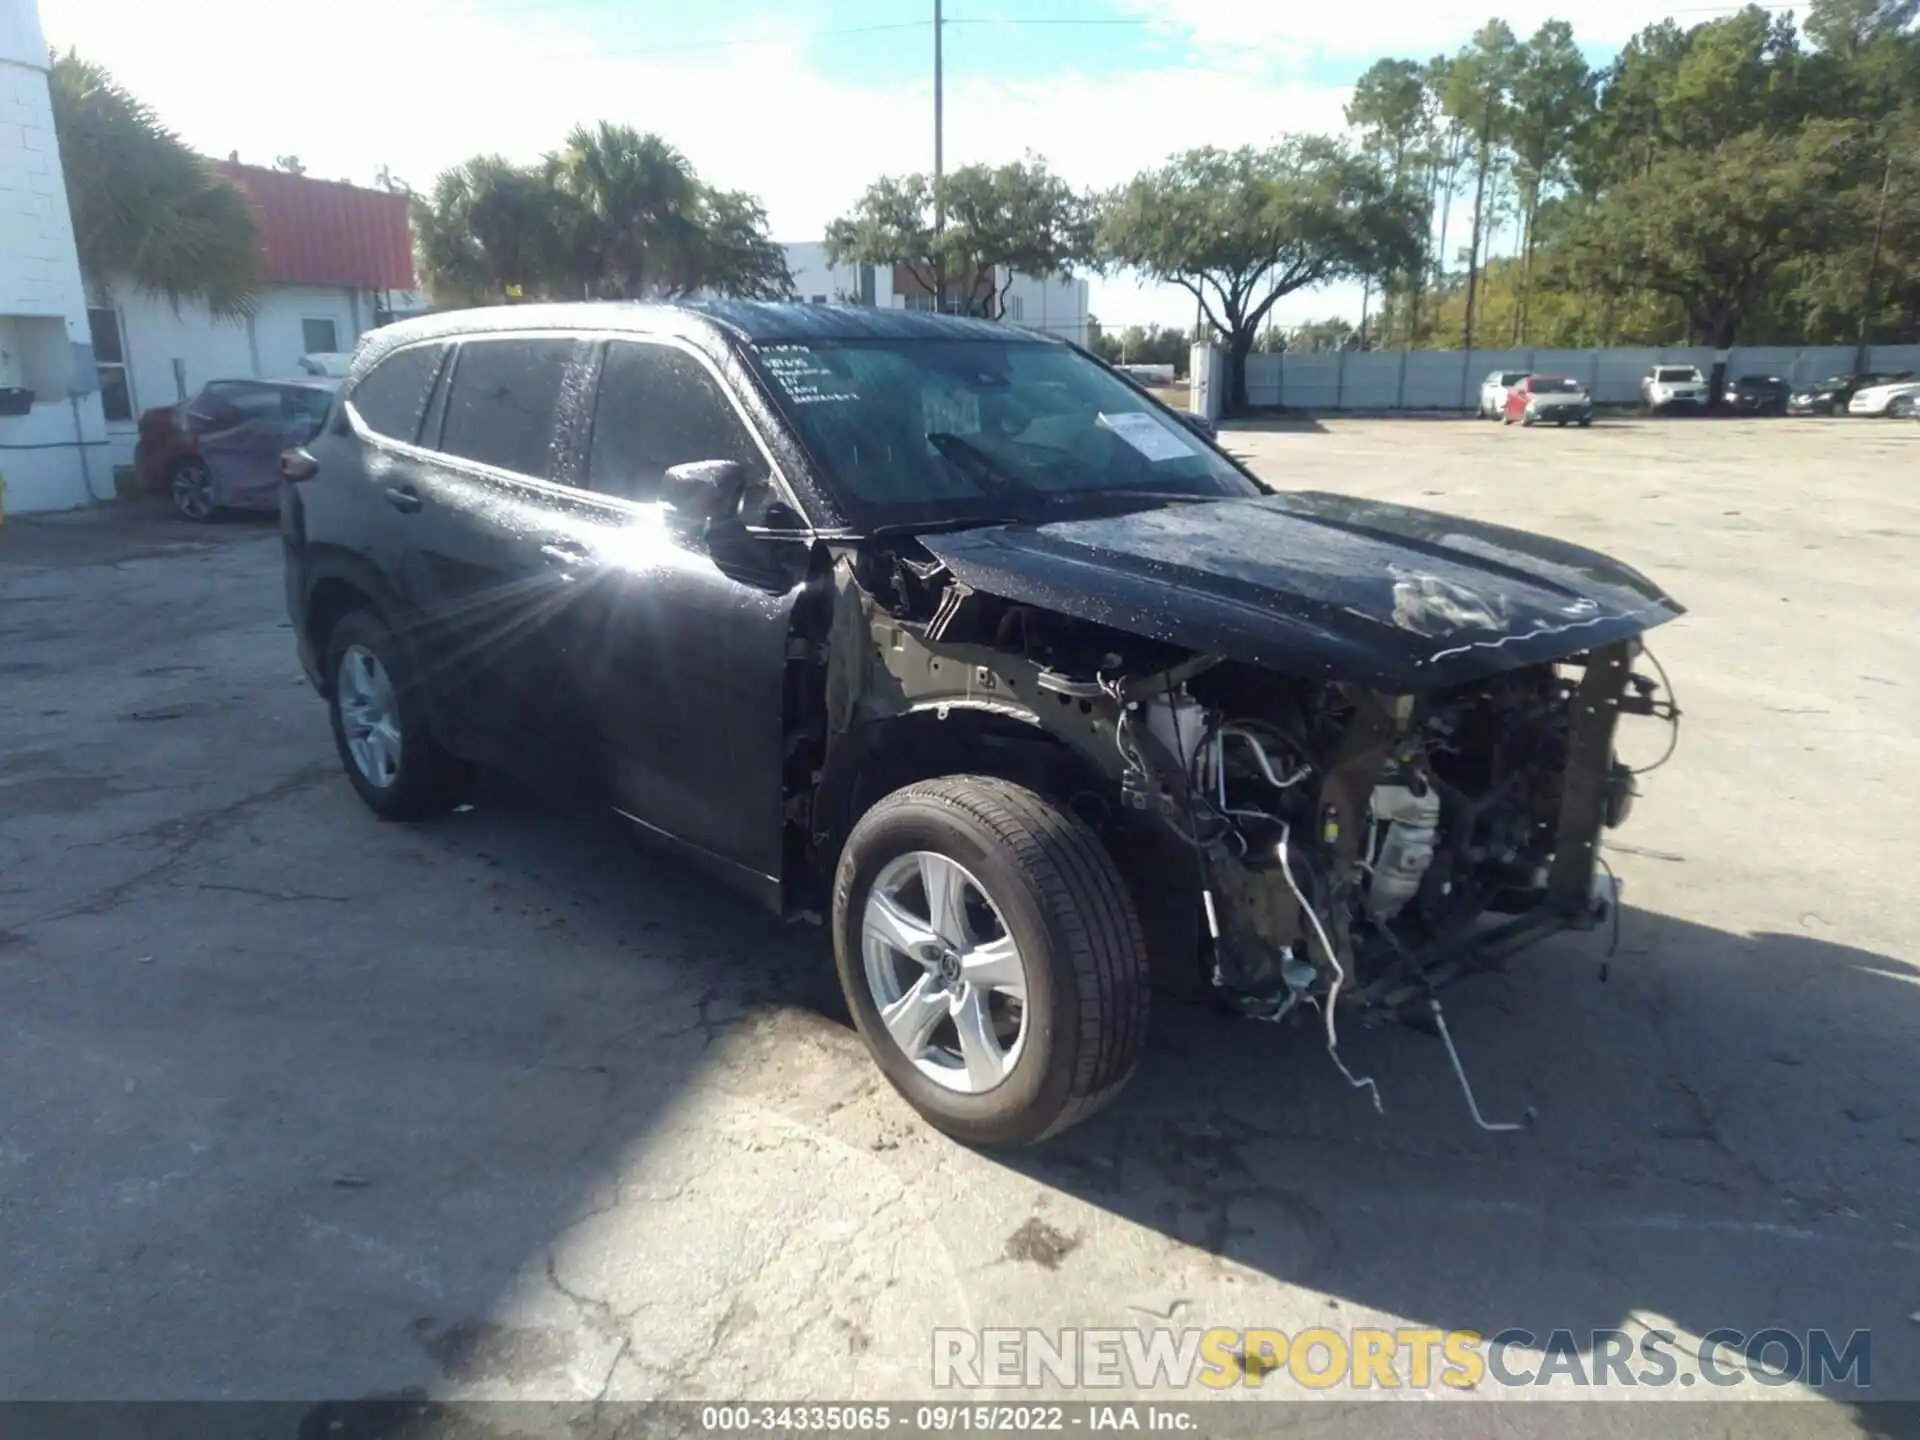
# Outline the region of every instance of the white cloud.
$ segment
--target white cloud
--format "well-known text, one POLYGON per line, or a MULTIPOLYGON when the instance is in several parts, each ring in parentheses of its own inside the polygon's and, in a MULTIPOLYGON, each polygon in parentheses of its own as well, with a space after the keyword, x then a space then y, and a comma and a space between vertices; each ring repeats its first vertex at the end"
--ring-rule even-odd
POLYGON ((1581 44, 1613 50, 1645 26, 1671 16, 1690 24, 1709 18, 1714 0, 1619 0, 1597 7, 1529 0, 1492 6, 1485 0, 1382 0, 1359 11, 1342 5, 1310 5, 1269 0, 1190 0, 1176 8, 1153 0, 1122 0, 1128 7, 1153 20, 1164 33, 1186 39, 1197 54, 1237 57, 1246 66, 1276 65, 1289 72, 1302 73, 1331 63, 1362 64, 1390 54, 1419 60, 1458 49, 1475 30, 1496 14, 1524 38, 1549 19, 1567 19, 1581 44))
MULTIPOLYGON (((385 0, 339 0, 293 26, 286 45, 271 43, 271 26, 234 23, 230 0, 40 0, 49 41, 101 63, 203 153, 263 163, 295 153, 314 176, 369 182, 383 164, 418 188, 469 154, 495 152, 526 161, 557 145, 572 124, 605 118, 657 131, 682 148, 705 179, 760 195, 779 239, 816 238, 876 174, 928 168, 931 160, 931 82, 870 86, 830 82, 794 42, 645 54, 600 48, 565 10, 528 8, 494 17, 385 0)), ((1175 68, 1132 72, 1084 71, 1019 82, 949 70, 946 92, 946 152, 950 166, 1037 151, 1077 185, 1105 186, 1190 145, 1257 142, 1285 130, 1338 128, 1345 87, 1276 80, 1251 68, 1190 58, 1175 68)), ((1189 320, 1192 306, 1184 291, 1096 280, 1095 312, 1121 323, 1189 320)), ((737 19, 734 35, 760 36, 801 30, 792 17, 737 19)), ((1324 313, 1325 300, 1301 301, 1308 313, 1324 313)))

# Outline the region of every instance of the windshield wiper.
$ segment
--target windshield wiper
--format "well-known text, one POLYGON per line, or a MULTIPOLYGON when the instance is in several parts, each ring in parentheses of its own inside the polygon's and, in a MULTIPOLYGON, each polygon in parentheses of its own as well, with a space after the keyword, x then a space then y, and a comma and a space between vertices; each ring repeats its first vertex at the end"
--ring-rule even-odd
POLYGON ((928 520, 907 520, 886 522, 867 528, 864 534, 871 538, 885 538, 890 536, 927 534, 1001 526, 1028 525, 1034 523, 1031 517, 1008 515, 977 515, 950 517, 928 520))
POLYGON ((1044 500, 1049 492, 1006 469, 987 451, 965 436, 953 432, 929 431, 926 438, 944 458, 962 470, 988 490, 997 493, 1009 493, 1044 500))

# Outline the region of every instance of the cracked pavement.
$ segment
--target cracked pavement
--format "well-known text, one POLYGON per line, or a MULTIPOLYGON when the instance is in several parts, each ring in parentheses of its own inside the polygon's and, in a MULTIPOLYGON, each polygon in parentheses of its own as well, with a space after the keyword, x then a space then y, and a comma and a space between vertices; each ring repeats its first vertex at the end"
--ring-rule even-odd
MULTIPOLYGON (((612 828, 488 781, 469 812, 417 829, 376 823, 338 776, 322 707, 298 676, 272 528, 244 522, 191 530, 142 509, 7 524, 0 540, 0 1398, 457 1397, 895 1399, 929 1395, 934 1327, 1410 1325, 1499 1328, 1872 1329, 1874 1396, 1920 1399, 1919 929, 1910 878, 1920 766, 1913 428, 1835 422, 1610 424, 1571 434, 1404 420, 1230 431, 1227 441, 1272 477, 1518 523, 1608 550, 1665 582, 1693 612, 1654 638, 1686 713, 1680 746, 1609 853, 1629 902, 1607 984, 1598 983, 1604 937, 1564 938, 1448 995, 1447 1015, 1488 1114, 1541 1113, 1525 1135, 1476 1132, 1434 1039, 1407 1029, 1343 1029, 1342 1056, 1381 1084, 1384 1117, 1335 1074, 1311 1026, 1266 1028, 1162 1003, 1142 1073, 1109 1112, 1040 1151, 987 1157, 929 1132, 883 1085, 845 1021, 821 934, 767 919, 612 828)), ((1796 1407, 1795 1434, 1855 1432, 1847 1405, 1796 1407)), ((1626 758, 1647 763, 1665 738, 1643 723, 1626 758)))

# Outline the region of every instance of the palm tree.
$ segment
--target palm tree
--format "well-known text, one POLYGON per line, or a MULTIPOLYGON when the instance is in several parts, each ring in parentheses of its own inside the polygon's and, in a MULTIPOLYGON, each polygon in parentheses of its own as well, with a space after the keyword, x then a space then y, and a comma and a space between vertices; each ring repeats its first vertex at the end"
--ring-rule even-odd
POLYGON ((735 298, 773 300, 791 298, 794 286, 783 247, 768 238, 766 211, 756 198, 746 192, 714 190, 703 186, 697 209, 693 243, 683 251, 660 291, 670 298, 681 298, 704 289, 735 298))
POLYGON ((591 128, 577 125, 560 151, 547 159, 553 187, 576 210, 571 227, 575 269, 602 298, 635 299, 673 287, 687 269, 689 253, 698 247, 702 225, 702 188, 685 156, 658 135, 639 133, 630 126, 604 121, 591 128))
POLYGON ((117 278, 178 304, 183 298, 201 301, 217 316, 235 317, 250 312, 259 272, 259 234, 246 198, 160 122, 151 109, 116 84, 106 70, 71 53, 53 57, 50 78, 55 126, 81 269, 90 286, 102 291, 117 278))
POLYGON ((513 165, 500 156, 479 156, 440 174, 429 196, 413 198, 412 215, 419 269, 440 303, 485 303, 507 297, 532 298, 558 292, 577 299, 578 289, 567 286, 570 228, 563 223, 563 205, 542 173, 513 165))

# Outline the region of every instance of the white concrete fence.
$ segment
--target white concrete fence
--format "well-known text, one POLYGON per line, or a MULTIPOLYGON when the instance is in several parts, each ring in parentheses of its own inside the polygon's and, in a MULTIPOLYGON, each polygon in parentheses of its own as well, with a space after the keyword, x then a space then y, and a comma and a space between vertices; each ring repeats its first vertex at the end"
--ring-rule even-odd
MULTIPOLYGON (((1483 381, 1494 370, 1566 375, 1584 383, 1600 404, 1637 404, 1641 378, 1655 364, 1693 364, 1710 376, 1717 354, 1709 347, 1574 349, 1541 348, 1256 354, 1248 358, 1247 395, 1252 407, 1321 410, 1473 410, 1483 381)), ((1757 374, 1777 376, 1796 386, 1853 370, 1856 353, 1853 346, 1818 347, 1737 347, 1724 353, 1728 378, 1757 374)), ((1228 396, 1225 355, 1211 347, 1195 346, 1193 409, 1217 418, 1228 396)), ((1920 371, 1920 345, 1869 346, 1864 369, 1870 372, 1920 371)))

